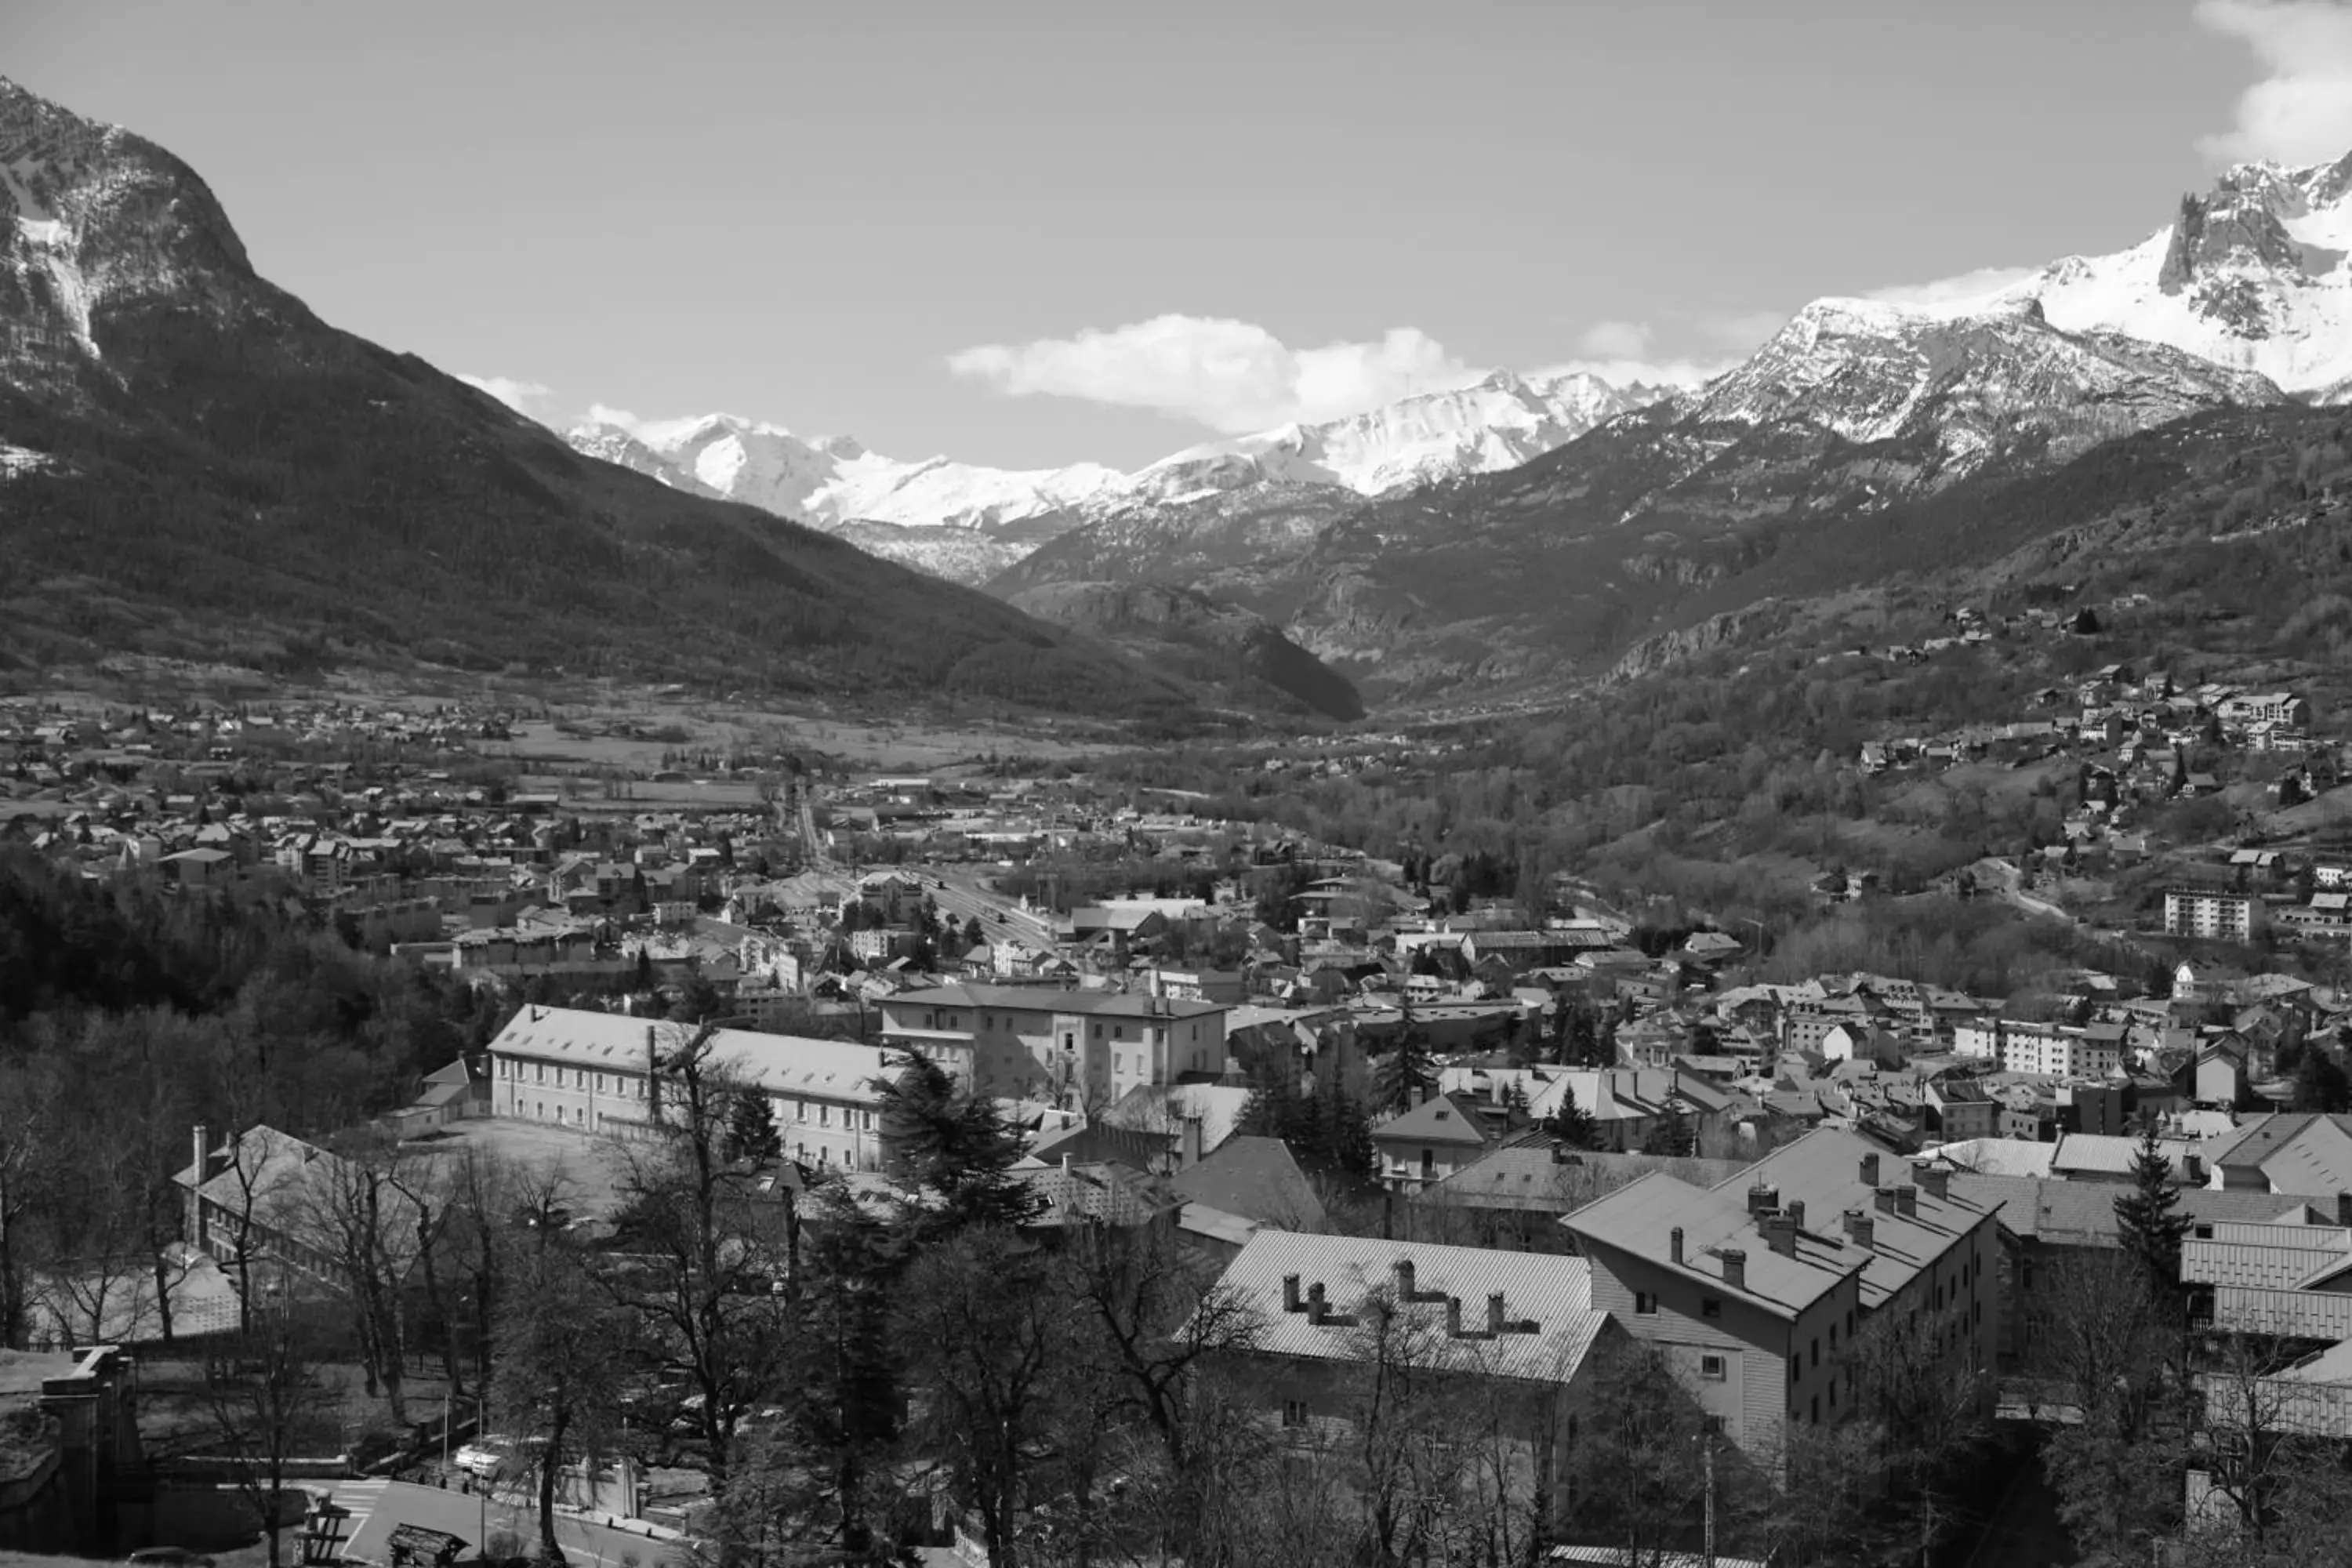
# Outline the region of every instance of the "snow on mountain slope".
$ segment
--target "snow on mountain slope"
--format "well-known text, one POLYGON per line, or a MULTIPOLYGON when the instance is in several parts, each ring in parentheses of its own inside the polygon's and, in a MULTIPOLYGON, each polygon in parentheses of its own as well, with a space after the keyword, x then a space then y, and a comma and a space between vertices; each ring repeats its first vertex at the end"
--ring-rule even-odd
POLYGON ((1990 459, 2039 446, 2043 460, 2062 459, 2103 439, 2214 407, 2276 404, 2284 394, 2261 374, 2225 367, 2169 346, 2113 333, 2062 331, 2030 297, 1973 313, 1832 298, 1811 303, 1743 364, 1667 405, 1687 424, 1759 426, 1796 419, 1858 445, 1920 437, 1939 453, 1934 470, 1946 481, 1990 459))
POLYGON ((1526 377, 1503 370, 1466 387, 1412 396, 1358 416, 1318 425, 1298 425, 1190 448, 1141 469, 1121 488, 1120 500, 1165 501, 1260 480, 1332 484, 1369 496, 1447 479, 1516 467, 1580 435, 1608 418, 1654 401, 1671 389, 1635 384, 1621 388, 1584 372, 1526 377))
MULTIPOLYGON (((994 469, 938 458, 909 463, 881 457, 845 438, 804 438, 778 426, 722 415, 656 424, 584 423, 569 434, 574 448, 698 492, 730 498, 840 532, 855 522, 982 530, 1002 540, 1034 542, 1086 519, 1140 504, 1166 504, 1263 483, 1321 485, 1368 496, 1437 479, 1514 467, 1621 413, 1654 401, 1667 390, 1643 385, 1616 386, 1582 372, 1525 377, 1503 371, 1468 387, 1417 395, 1360 416, 1318 425, 1299 425, 1188 449, 1129 475, 1095 463, 1027 472, 994 469)), ((932 553, 960 563, 974 556, 963 549, 927 552, 918 542, 892 534, 892 555, 921 564, 932 553)))
POLYGON ((2352 155, 2335 163, 2291 168, 2263 162, 2237 165, 2221 176, 2210 193, 2184 196, 2178 219, 2128 249, 2103 257, 2069 257, 1990 295, 1952 302, 1946 314, 1976 314, 2037 300, 2050 323, 2063 331, 2115 332, 2177 349, 2233 369, 2261 374, 2289 393, 2342 402, 2352 373, 2352 155))

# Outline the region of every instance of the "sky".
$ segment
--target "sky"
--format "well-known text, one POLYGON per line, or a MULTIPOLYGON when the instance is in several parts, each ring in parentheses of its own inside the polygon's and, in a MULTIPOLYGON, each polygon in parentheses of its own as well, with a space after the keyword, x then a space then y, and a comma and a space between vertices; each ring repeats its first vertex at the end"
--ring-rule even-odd
POLYGON ((2352 0, 1257 0, 1144 4, 1074 0, 406 0, 383 6, 290 0, 0 0, 0 72, 86 115, 127 125, 190 162, 220 196, 258 269, 336 324, 467 376, 558 426, 593 409, 646 421, 723 410, 813 434, 851 434, 877 451, 1021 468, 1093 460, 1129 468, 1215 435, 1351 412, 1504 367, 1696 375, 1740 356, 1812 297, 1938 289, 1948 279, 2135 244, 2232 160, 2320 161, 2352 153, 2352 0))

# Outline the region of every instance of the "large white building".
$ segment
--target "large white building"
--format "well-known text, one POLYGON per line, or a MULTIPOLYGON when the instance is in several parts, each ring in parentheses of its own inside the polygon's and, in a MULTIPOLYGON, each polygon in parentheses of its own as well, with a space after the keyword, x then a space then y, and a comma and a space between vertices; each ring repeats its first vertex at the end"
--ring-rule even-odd
POLYGON ((1171 1086, 1187 1078, 1213 1078, 1226 1070, 1226 1007, 1219 1004, 1150 994, 1025 986, 958 984, 909 991, 882 1001, 885 1040, 930 1058, 985 1094, 1046 1098, 1075 1106, 1114 1104, 1137 1088, 1171 1086))
MULTIPOLYGON (((653 1126, 670 1076, 667 1063, 697 1032, 688 1026, 591 1010, 524 1005, 489 1044, 492 1114, 556 1123, 587 1133, 643 1135, 653 1126)), ((877 1171, 882 1164, 878 1082, 903 1070, 882 1047, 731 1028, 718 1030, 708 1044, 707 1059, 744 1087, 767 1095, 786 1154, 808 1164, 877 1171)))
POLYGON ((2244 942, 2252 940, 2253 899, 2243 893, 2173 888, 2164 893, 2164 924, 2167 934, 2244 942))

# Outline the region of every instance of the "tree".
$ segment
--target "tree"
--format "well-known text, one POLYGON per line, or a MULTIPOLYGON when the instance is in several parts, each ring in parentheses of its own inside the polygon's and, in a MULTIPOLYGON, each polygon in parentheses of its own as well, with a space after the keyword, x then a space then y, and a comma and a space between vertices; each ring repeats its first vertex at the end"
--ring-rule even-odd
POLYGON ((2170 1163, 2158 1142, 2153 1120, 2145 1123, 2131 1169, 2132 1190, 2114 1200, 2124 1249, 2142 1264, 2151 1292, 2159 1300, 2176 1300, 2179 1292, 2181 1244, 2189 1224, 2187 1216, 2177 1212, 2179 1198, 2170 1163))
POLYGON ((1414 1017, 1409 1002, 1401 1005, 1399 1030, 1391 1046, 1373 1063, 1372 1084, 1376 1109, 1392 1115, 1422 1103, 1436 1087, 1439 1077, 1425 1031, 1414 1017))
POLYGON ((993 1105, 961 1087, 935 1062, 909 1052, 894 1077, 878 1080, 882 1139, 891 1162, 913 1184, 937 1197, 928 1222, 936 1228, 950 1230, 974 1225, 1017 1226, 1034 1216, 1038 1202, 1031 1188, 1006 1174, 1025 1151, 1024 1136, 993 1105))
POLYGON ((310 1329, 283 1302, 256 1308, 238 1332, 207 1354, 203 1364, 203 1407, 210 1434, 236 1460, 235 1482, 265 1534, 269 1568, 278 1568, 290 1475, 296 1459, 331 1451, 341 1439, 338 1402, 320 1373, 321 1362, 310 1329))
POLYGON ((1001 1226, 977 1226, 961 1231, 923 1252, 909 1269, 901 1295, 898 1338, 908 1352, 909 1375, 926 1396, 919 1403, 916 1436, 945 1461, 960 1501, 975 1515, 993 1568, 1017 1568, 1025 1546, 1022 1518, 1034 1472, 1049 1457, 1048 1432, 1065 1392, 1056 1381, 1068 1347, 1070 1315, 1036 1247, 1001 1226))
POLYGON ((1686 1159, 1695 1153, 1696 1138, 1692 1118, 1687 1109, 1678 1101, 1669 1105, 1664 1114, 1654 1120, 1644 1132, 1642 1152, 1648 1154, 1686 1159))
POLYGON ((2352 1080, 2324 1047, 2306 1047, 2294 1066, 2293 1110, 2334 1114, 2352 1109, 2352 1080))
POLYGON ((2043 1423, 2042 1467, 2058 1500, 2058 1512, 2089 1563, 2140 1563, 2179 1514, 2182 1424, 2168 1374, 2179 1361, 2180 1321, 2172 1303, 2150 1291, 2144 1264, 2126 1252, 2079 1255, 2046 1268, 2028 1301, 2029 1368, 2043 1423))
POLYGON ((783 1142, 773 1115, 772 1103, 767 1096, 754 1091, 736 1095, 730 1110, 727 1147, 730 1159, 759 1164, 782 1158, 783 1142))
POLYGON ((1544 1122, 1544 1131, 1561 1146, 1579 1150, 1592 1150, 1598 1147, 1597 1121, 1579 1102, 1571 1085, 1564 1085, 1553 1113, 1544 1122))
POLYGON ((1598 1353, 1594 1403, 1589 1420, 1591 1436, 1569 1453, 1566 1475, 1577 1531, 1622 1550, 1624 1562, 1648 1568, 1671 1554, 1697 1545, 1707 1477, 1705 1444, 1712 1438, 1700 1407, 1657 1350, 1641 1342, 1619 1341, 1598 1353))
POLYGON ((499 1312, 491 1396, 499 1419, 520 1440, 535 1470, 540 1562, 553 1564, 566 1561, 555 1533, 555 1503, 562 1469, 575 1463, 592 1479, 610 1449, 619 1420, 618 1384, 612 1374, 615 1345, 625 1342, 629 1327, 599 1302, 581 1258, 555 1222, 560 1206, 561 1177, 536 1179, 525 1199, 538 1222, 529 1226, 499 1312))

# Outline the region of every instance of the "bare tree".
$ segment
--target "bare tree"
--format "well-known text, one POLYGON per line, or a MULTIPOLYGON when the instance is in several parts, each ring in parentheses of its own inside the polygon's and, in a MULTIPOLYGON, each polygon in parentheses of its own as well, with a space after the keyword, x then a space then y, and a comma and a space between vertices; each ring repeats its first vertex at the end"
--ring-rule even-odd
POLYGON ((709 1457, 714 1491, 725 1491, 736 1435, 745 1415, 774 1384, 786 1354, 790 1312, 783 1290, 793 1273, 787 1229, 772 1223, 777 1205, 758 1194, 752 1172, 726 1157, 731 1107, 747 1087, 709 1054, 713 1030, 707 1026, 682 1038, 665 1058, 658 1118, 652 1138, 619 1146, 627 1169, 622 1244, 626 1262, 595 1271, 612 1300, 671 1357, 686 1364, 700 1399, 691 1411, 709 1457))
POLYGON ((266 1536, 269 1568, 278 1568, 289 1479, 296 1460, 331 1453, 340 1439, 340 1401, 320 1373, 320 1362, 308 1331, 292 1311, 281 1306, 258 1310, 226 1346, 207 1355, 204 1366, 204 1406, 212 1433, 225 1447, 238 1489, 256 1515, 266 1536))
POLYGON ((555 1532, 555 1504, 563 1468, 576 1463, 593 1482, 602 1460, 612 1454, 621 1413, 618 1384, 612 1374, 614 1350, 629 1331, 593 1289, 584 1260, 556 1223, 562 1205, 562 1177, 527 1179, 521 1201, 534 1219, 509 1265, 499 1312, 492 1394, 500 1416, 522 1440, 533 1466, 541 1563, 561 1563, 565 1560, 555 1532))

